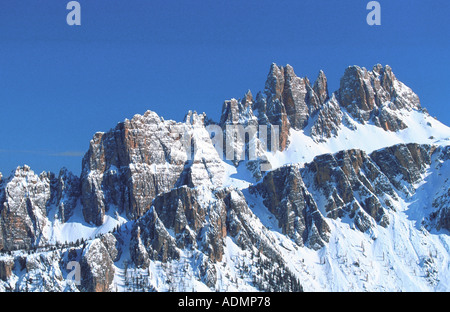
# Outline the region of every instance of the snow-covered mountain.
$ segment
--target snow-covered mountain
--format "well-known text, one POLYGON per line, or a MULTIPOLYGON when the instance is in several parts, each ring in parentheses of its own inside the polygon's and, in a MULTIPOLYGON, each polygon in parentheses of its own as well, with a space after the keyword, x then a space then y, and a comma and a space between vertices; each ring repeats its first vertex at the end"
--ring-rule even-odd
POLYGON ((389 66, 376 65, 371 71, 354 65, 346 69, 338 90, 330 94, 325 73, 321 71, 313 84, 306 78, 297 77, 292 67, 272 64, 263 90, 254 97, 249 90, 242 99, 224 101, 220 121, 213 121, 205 115, 190 111, 183 122, 166 120, 151 111, 120 123, 108 132, 95 134, 83 159, 81 177, 76 176, 64 169, 57 175, 45 172, 37 175, 27 166, 19 167, 8 177, 0 176, 0 290, 7 291, 395 291, 450 291, 450 128, 429 115, 416 94, 396 78, 389 66))

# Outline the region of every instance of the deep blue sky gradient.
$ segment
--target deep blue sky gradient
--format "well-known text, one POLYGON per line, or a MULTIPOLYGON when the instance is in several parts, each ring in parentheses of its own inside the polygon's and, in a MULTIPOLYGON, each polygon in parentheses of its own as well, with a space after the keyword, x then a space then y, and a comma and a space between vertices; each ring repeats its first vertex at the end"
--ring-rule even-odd
POLYGON ((409 86, 420 96, 422 105, 446 124, 450 125, 450 113, 448 109, 450 77, 450 25, 450 5, 448 0, 419 1, 415 0, 380 0, 382 11, 382 25, 370 27, 366 22, 368 0, 335 1, 331 0, 274 1, 260 0, 182 0, 80 0, 82 14, 80 27, 66 25, 66 0, 0 0, 0 172, 7 176, 18 165, 29 164, 35 172, 49 170, 57 173, 63 165, 79 175, 82 156, 87 150, 93 134, 98 131, 107 131, 119 122, 150 109, 167 119, 181 121, 188 110, 203 112, 218 120, 224 99, 241 98, 249 88, 254 94, 263 89, 270 63, 291 64, 299 76, 307 76, 314 81, 320 69, 325 70, 332 92, 338 88, 340 79, 347 65, 357 65, 371 68, 375 63, 389 64, 398 78, 409 86))

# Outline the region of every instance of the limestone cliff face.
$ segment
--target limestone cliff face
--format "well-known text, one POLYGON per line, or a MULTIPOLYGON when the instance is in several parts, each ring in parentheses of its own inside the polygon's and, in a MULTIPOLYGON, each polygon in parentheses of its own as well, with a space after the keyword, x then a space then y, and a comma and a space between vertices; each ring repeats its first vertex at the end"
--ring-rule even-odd
POLYGON ((47 238, 43 233, 49 217, 65 222, 72 214, 80 195, 80 188, 79 179, 65 169, 62 169, 58 177, 51 173, 44 172, 39 175, 36 174, 27 166, 17 168, 11 176, 0 183, 0 249, 11 250, 34 247, 40 244, 44 244, 47 238), (53 212, 55 215, 48 215, 53 212))
POLYGON ((347 114, 361 124, 372 123, 387 131, 394 132, 408 128, 403 117, 403 113, 413 110, 422 110, 418 96, 409 88, 397 79, 389 66, 375 65, 372 70, 355 66, 351 66, 346 69, 340 83, 340 88, 330 95, 328 88, 328 82, 324 72, 320 71, 318 76, 312 86, 307 77, 301 78, 296 75, 291 65, 282 66, 272 64, 265 84, 264 92, 257 93, 256 100, 247 101, 235 110, 223 109, 222 120, 230 120, 229 114, 232 110, 232 121, 252 120, 256 118, 259 124, 279 126, 279 149, 284 150, 288 147, 290 130, 302 130, 310 126, 309 135, 317 142, 323 142, 337 135, 338 131, 344 125, 352 128, 351 124, 346 123, 347 114))
POLYGON ((8 258, 0 260, 0 280, 7 281, 8 279, 12 274, 12 272, 14 268, 14 260, 11 258, 8 258))
POLYGON ((411 143, 412 144, 400 144, 373 152, 370 156, 381 170, 382 170, 389 179, 390 183, 398 189, 402 191, 407 195, 411 195, 415 192, 414 188, 414 184, 422 180, 424 174, 426 169, 431 163, 431 157, 436 150, 436 146, 424 145, 411 143))
POLYGON ((53 185, 55 185, 55 196, 56 204, 58 208, 58 218, 63 222, 68 221, 73 214, 76 207, 77 203, 80 199, 81 193, 81 185, 79 177, 75 175, 64 167, 60 172, 53 185))
MULTIPOLYGON (((264 91, 257 94, 255 99, 249 90, 241 100, 232 99, 224 102, 219 125, 223 130, 223 138, 228 140, 227 145, 239 151, 243 150, 251 141, 257 142, 255 155, 257 159, 262 159, 262 163, 256 163, 252 161, 246 163, 251 169, 262 166, 263 170, 256 170, 255 177, 259 180, 267 169, 271 167, 264 158, 264 151, 269 150, 274 151, 278 150, 283 151, 288 147, 290 130, 304 130, 310 123, 313 128, 310 132, 312 137, 319 142, 323 138, 327 139, 336 134, 342 122, 342 115, 339 104, 334 97, 334 102, 330 102, 327 79, 324 72, 321 70, 313 86, 307 77, 301 78, 296 75, 291 65, 281 66, 272 64, 266 81, 264 91), (261 142, 261 133, 246 132, 249 136, 248 141, 243 137, 234 138, 232 132, 227 135, 226 127, 231 125, 238 126, 248 129, 252 126, 264 126, 265 136, 266 141, 261 142)), ((238 166, 240 161, 251 158, 252 156, 238 153, 233 159, 234 165, 238 166)))
POLYGON ((47 212, 46 207, 51 198, 50 184, 49 177, 44 174, 39 176, 33 173, 29 167, 25 166, 17 169, 11 179, 5 182, 3 194, 0 224, 2 231, 2 244, 4 249, 10 250, 18 248, 27 248, 35 245, 38 241, 45 225, 47 212))
MULTIPOLYGON (((430 222, 429 224, 430 228, 435 228, 438 230, 445 229, 450 231, 450 187, 448 184, 448 178, 444 174, 443 178, 444 180, 439 191, 436 194, 433 199, 432 206, 434 210, 430 216, 430 222)), ((439 172, 450 159, 450 146, 445 147, 440 147, 436 149, 434 154, 437 154, 437 164, 435 168, 439 172)))
MULTIPOLYGON (((413 111, 425 119, 429 117, 422 109, 417 95, 397 79, 389 66, 376 65, 371 71, 355 66, 347 68, 336 92, 330 94, 326 74, 321 70, 314 83, 296 75, 292 67, 272 64, 263 91, 254 96, 249 90, 243 98, 224 101, 219 122, 215 123, 204 115, 189 111, 183 122, 166 120, 151 111, 120 123, 110 131, 95 133, 83 159, 81 177, 76 176, 63 168, 58 175, 45 172, 37 175, 27 166, 19 167, 8 177, 0 176, 0 290, 87 291, 109 291, 119 286, 126 262, 132 272, 146 275, 147 289, 181 289, 182 280, 189 279, 191 284, 223 291, 225 285, 247 290, 290 291, 302 290, 298 277, 318 263, 304 263, 304 254, 321 255, 320 264, 343 272, 364 269, 360 263, 332 262, 342 254, 332 254, 342 232, 358 239, 376 240, 377 235, 391 235, 397 226, 412 218, 416 225, 404 229, 397 237, 411 233, 423 240, 414 247, 412 259, 431 276, 435 273, 432 261, 427 258, 433 250, 417 253, 428 239, 425 231, 443 233, 450 228, 450 148, 442 137, 436 144, 398 144, 368 152, 354 147, 331 153, 311 151, 310 161, 301 163, 302 155, 286 150, 295 138, 306 139, 308 148, 321 148, 344 131, 358 134, 358 128, 366 124, 378 133, 398 132, 408 127, 406 116, 413 111), (81 285, 75 286, 65 280, 68 261, 80 262, 82 277, 81 285), (226 127, 243 127, 245 135, 240 137, 226 127), (251 132, 251 127, 260 127, 268 133, 251 132), (72 245, 62 244, 67 237, 72 245), (226 149, 217 148, 224 141, 226 149), (37 277, 42 282, 32 284, 37 277), (294 131, 301 136, 290 136, 294 131), (67 233, 74 229, 80 233, 67 233)), ((420 277, 402 272, 412 280, 420 277)), ((382 251, 399 250, 396 245, 382 251)), ((443 245, 435 250, 449 250, 443 245)))
POLYGON ((225 239, 227 235, 235 238, 237 243, 249 247, 252 240, 258 240, 256 236, 243 219, 248 218, 252 215, 244 196, 240 191, 230 188, 213 190, 205 188, 191 188, 187 186, 182 186, 156 197, 151 210, 146 213, 132 229, 132 244, 130 248, 135 263, 141 266, 145 266, 145 260, 152 259, 166 262, 167 260, 180 258, 179 250, 186 248, 196 248, 205 253, 211 262, 219 262, 223 259, 225 239))
MULTIPOLYGON (((400 144, 382 150, 376 151, 369 155, 360 150, 348 150, 332 154, 326 154, 318 156, 311 162, 306 164, 301 168, 295 165, 289 165, 267 173, 261 182, 250 188, 252 192, 260 194, 264 199, 264 205, 275 215, 284 234, 289 235, 299 244, 319 248, 327 242, 330 230, 324 217, 336 219, 347 217, 352 219, 358 229, 364 232, 378 225, 385 227, 389 226, 389 219, 387 211, 394 210, 394 202, 398 200, 398 192, 407 196, 413 195, 418 182, 422 181, 426 169, 430 166, 432 157, 437 147, 414 144, 400 144)), ((437 223, 441 226, 445 225, 448 216, 443 208, 439 212, 433 213, 443 222, 437 223)), ((435 203, 440 207, 445 206, 446 191, 441 196, 435 199, 435 203)))
POLYGON ((179 257, 178 248, 197 246, 206 253, 212 261, 221 261, 223 254, 223 239, 226 235, 226 220, 227 214, 225 204, 214 195, 209 202, 201 198, 205 192, 211 191, 183 186, 158 196, 155 200, 151 211, 134 227, 133 236, 134 245, 142 244, 149 258, 164 261, 179 257))
POLYGON ((333 97, 323 105, 317 113, 314 121, 311 126, 310 133, 311 137, 317 142, 326 142, 327 138, 328 139, 338 135, 338 131, 343 123, 343 118, 344 116, 334 94, 333 97))
POLYGON ((377 223, 383 226, 388 226, 389 220, 385 211, 391 207, 391 198, 396 198, 395 192, 386 176, 376 165, 365 152, 358 150, 347 150, 332 155, 328 154, 316 157, 312 163, 307 164, 302 171, 302 175, 308 182, 308 186, 317 193, 317 200, 321 201, 327 217, 334 218, 342 218, 346 216, 353 218, 357 228, 364 232, 373 227, 377 223))
MULTIPOLYGON (((238 247, 253 253, 259 249, 257 257, 263 257, 272 261, 286 270, 285 278, 288 282, 279 285, 280 289, 288 289, 296 280, 287 267, 279 252, 270 242, 265 229, 255 222, 256 218, 249 207, 242 192, 232 188, 221 188, 213 190, 206 188, 191 188, 187 186, 183 186, 157 196, 151 209, 147 212, 136 222, 131 231, 130 254, 133 262, 137 267, 148 268, 151 260, 166 262, 178 260, 182 257, 181 250, 188 251, 197 254, 196 258, 203 258, 200 265, 200 276, 210 288, 215 286, 218 278, 217 271, 217 264, 225 261, 225 248, 230 247, 227 238, 231 239, 238 247)), ((261 263, 255 263, 253 270, 262 270, 261 263)), ((273 274, 275 267, 267 270, 267 274, 273 274)))
POLYGON ((114 206, 132 220, 141 216, 150 208, 152 200, 160 193, 168 191, 177 185, 220 184, 223 176, 223 169, 221 165, 219 155, 212 145, 209 134, 204 127, 204 116, 190 113, 183 124, 172 121, 165 121, 155 113, 149 111, 142 116, 138 114, 130 120, 118 124, 116 128, 106 133, 97 133, 91 141, 90 148, 83 160, 83 166, 81 178, 83 211, 86 221, 100 225, 107 210, 114 206), (192 146, 202 146, 202 148, 192 148, 192 146))
POLYGON ((259 184, 251 188, 251 192, 260 194, 264 199, 264 203, 271 213, 273 213, 278 220, 279 225, 285 235, 289 236, 297 242, 300 246, 306 245, 318 249, 328 242, 330 229, 327 223, 321 214, 314 199, 304 184, 300 173, 300 169, 293 165, 280 168, 276 170, 269 172, 259 184))
POLYGON ((280 128, 280 150, 284 150, 289 145, 288 138, 290 129, 301 130, 308 125, 310 117, 318 111, 321 107, 329 98, 327 82, 325 74, 321 71, 313 87, 307 77, 301 78, 296 75, 291 65, 283 67, 272 64, 266 81, 264 94, 266 99, 260 98, 258 106, 259 117, 261 121, 266 120, 273 125, 278 125, 280 128))
POLYGON ((431 224, 431 228, 435 228, 438 230, 445 229, 450 231, 450 187, 447 187, 447 191, 443 194, 435 198, 432 205, 436 210, 430 216, 431 224))
POLYGON ((397 114, 401 110, 421 109, 419 97, 412 90, 399 81, 397 79, 389 66, 382 67, 380 64, 374 66, 372 71, 356 66, 352 66, 347 68, 341 80, 340 88, 337 92, 339 103, 355 118, 362 123, 372 121, 378 126, 387 131, 398 131, 408 127, 397 114))
POLYGON ((109 253, 107 248, 103 243, 101 239, 95 239, 83 250, 80 267, 81 273, 81 284, 82 290, 89 292, 105 292, 109 291, 114 277, 115 270, 109 253))

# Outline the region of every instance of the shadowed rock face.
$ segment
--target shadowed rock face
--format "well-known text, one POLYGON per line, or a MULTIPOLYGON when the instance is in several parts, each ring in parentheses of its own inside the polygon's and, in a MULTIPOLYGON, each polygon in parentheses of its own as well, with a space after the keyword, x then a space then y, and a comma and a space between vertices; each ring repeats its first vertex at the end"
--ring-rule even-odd
POLYGON ((100 239, 94 239, 83 251, 80 268, 81 270, 81 285, 85 291, 92 292, 105 292, 109 291, 111 285, 114 277, 114 266, 107 248, 100 239))
MULTIPOLYGON (((360 150, 348 150, 332 154, 327 154, 319 156, 302 168, 294 165, 289 165, 267 173, 261 182, 250 188, 251 192, 260 194, 264 199, 264 205, 275 215, 284 234, 288 235, 301 245, 314 246, 320 247, 328 241, 329 228, 321 212, 327 217, 335 219, 347 216, 353 219, 357 228, 364 232, 378 224, 384 227, 388 226, 389 222, 387 211, 394 209, 393 201, 398 199, 397 192, 402 192, 409 196, 413 192, 415 183, 421 181, 423 172, 430 164, 435 148, 426 145, 410 144, 401 144, 377 151, 369 155, 360 150), (321 202, 320 212, 316 202, 321 202)), ((444 225, 447 214, 442 210, 443 220, 444 225)), ((445 193, 441 198, 436 201, 445 201, 445 193)))
POLYGON ((411 195, 414 191, 413 185, 421 180, 425 169, 430 165, 432 155, 436 149, 436 147, 428 145, 412 144, 400 144, 373 152, 370 156, 381 170, 382 170, 389 179, 390 183, 398 189, 402 191, 407 195, 411 195))
POLYGON ((327 79, 324 72, 320 70, 318 77, 315 82, 313 87, 314 95, 317 96, 317 100, 314 101, 318 104, 313 107, 316 109, 320 108, 320 105, 324 104, 330 97, 329 98, 328 84, 327 79))
POLYGON ((14 267, 14 263, 13 259, 9 258, 11 259, 4 259, 0 260, 0 280, 7 281, 10 276, 12 275, 12 271, 14 267))
POLYGON ((139 250, 134 255, 134 261, 140 265, 144 265, 143 259, 155 259, 165 261, 179 257, 178 248, 196 247, 205 252, 212 261, 221 261, 223 254, 223 240, 227 233, 227 207, 224 201, 224 194, 219 193, 208 190, 183 186, 156 197, 151 210, 137 222, 133 230, 133 244, 130 251, 139 250), (207 195, 208 199, 202 197, 207 195))
POLYGON ((316 118, 314 122, 311 127, 310 134, 313 139, 318 142, 324 142, 328 139, 332 137, 337 135, 343 121, 343 114, 339 105, 334 95, 333 94, 333 98, 325 103, 317 113, 316 118))
POLYGON ((78 177, 64 167, 60 172, 58 177, 54 184, 56 185, 56 201, 58 209, 58 216, 61 221, 64 222, 68 221, 73 214, 74 210, 81 195, 81 185, 79 177, 78 177))
POLYGON ((313 162, 306 165, 302 172, 302 176, 309 181, 309 186, 315 190, 319 197, 323 197, 322 202, 327 216, 333 218, 341 218, 347 215, 354 219, 356 226, 363 232, 374 226, 376 221, 383 226, 387 226, 389 220, 384 210, 392 206, 388 196, 385 201, 380 199, 387 195, 396 198, 395 192, 386 177, 366 154, 365 152, 358 150, 348 150, 333 155, 329 154, 316 157, 313 162))
POLYGON ((437 210, 430 215, 430 219, 432 222, 432 228, 435 227, 438 231, 442 229, 446 229, 446 230, 450 231, 450 186, 445 193, 434 200, 432 206, 437 210))
MULTIPOLYGON (((281 234, 270 231, 258 214, 263 213, 275 218, 281 231, 296 251, 299 246, 318 250, 328 244, 335 224, 341 219, 363 233, 378 226, 389 227, 399 202, 414 200, 430 174, 438 188, 429 194, 427 209, 419 223, 429 229, 450 230, 450 191, 445 167, 450 159, 450 148, 421 144, 399 144, 369 153, 356 149, 318 156, 307 164, 291 164, 271 171, 260 169, 267 158, 244 163, 258 181, 246 190, 223 186, 225 175, 224 163, 205 126, 215 124, 204 116, 190 111, 183 122, 166 121, 152 111, 122 122, 108 132, 95 134, 84 158, 80 179, 63 168, 57 177, 51 173, 35 174, 28 166, 20 167, 7 179, 0 174, 0 250, 30 249, 46 243, 49 226, 55 219, 57 225, 69 221, 77 209, 81 209, 85 221, 97 226, 104 225, 105 215, 117 212, 130 221, 119 232, 109 233, 68 250, 64 248, 33 254, 0 257, 0 287, 18 279, 17 291, 25 289, 24 278, 15 276, 19 271, 46 277, 39 289, 64 291, 63 275, 66 263, 72 259, 81 263, 82 285, 77 289, 87 291, 109 291, 114 278, 115 266, 129 260, 138 268, 148 268, 156 263, 166 264, 189 258, 198 273, 198 280, 213 289, 224 272, 219 267, 237 263, 227 257, 234 247, 253 260, 253 271, 263 272, 260 276, 277 276, 279 285, 266 285, 255 279, 251 284, 261 290, 279 289, 288 291, 301 289, 283 257, 277 238, 281 234), (255 207, 256 202, 268 209, 255 207), (191 146, 197 147, 194 154, 191 146)), ((279 150, 288 148, 290 130, 300 130, 317 142, 324 142, 336 135, 342 126, 356 131, 358 123, 369 123, 388 131, 398 131, 407 127, 402 113, 421 109, 418 97, 395 77, 389 66, 376 65, 371 71, 355 66, 349 67, 341 80, 340 89, 329 95, 326 75, 321 70, 313 85, 307 78, 297 77, 292 67, 272 64, 264 89, 254 97, 249 90, 241 100, 232 99, 224 102, 219 126, 223 129, 228 125, 279 127, 279 150)), ((232 143, 237 149, 250 147, 246 139, 232 143)), ((256 155, 260 158, 267 146, 257 145, 256 155)), ((231 162, 238 167, 245 157, 238 158, 231 162)), ((224 139, 228 133, 219 129, 224 139)), ((248 141, 260 138, 249 136, 248 141)))
MULTIPOLYGON (((448 183, 450 179, 442 174, 440 175, 444 180, 439 190, 437 190, 433 197, 432 203, 431 205, 434 211, 430 215, 428 219, 425 223, 430 229, 434 228, 438 230, 444 229, 450 232, 450 187, 448 183)), ((431 148, 433 152, 432 158, 435 157, 434 161, 438 164, 432 169, 439 171, 447 164, 450 159, 450 146, 431 148)))
MULTIPOLYGON (((306 164, 304 168, 300 170, 307 187, 314 194, 314 198, 322 203, 327 217, 340 218, 347 215, 354 219, 356 226, 363 232, 373 227, 377 223, 385 227, 390 223, 386 212, 393 209, 393 201, 398 199, 397 193, 399 192, 410 198, 415 192, 416 184, 422 181, 424 172, 430 165, 434 154, 443 155, 442 151, 434 146, 415 144, 400 144, 373 152, 369 155, 360 150, 352 150, 342 151, 333 155, 327 154, 316 157, 313 162, 306 164)), ((435 199, 436 207, 445 206, 446 197, 445 193, 435 199)), ((446 217, 445 208, 432 214, 445 223, 446 217)))
POLYGON ((292 238, 300 245, 306 245, 316 249, 320 248, 328 241, 330 229, 320 212, 313 198, 304 184, 298 166, 287 166, 267 173, 262 182, 250 189, 251 192, 260 194, 264 199, 264 203, 271 213, 273 213, 278 220, 279 225, 284 233, 292 238))
MULTIPOLYGON (((208 285, 214 287, 217 278, 215 264, 224 260, 226 237, 232 239, 235 244, 244 250, 252 251, 256 250, 266 258, 284 268, 284 261, 279 253, 265 236, 265 231, 254 224, 256 218, 249 208, 242 192, 232 188, 222 188, 214 190, 206 188, 191 188, 187 186, 183 186, 174 189, 167 193, 157 196, 151 209, 142 216, 135 224, 131 232, 130 254, 133 262, 137 267, 146 268, 149 264, 149 260, 156 260, 167 262, 181 257, 180 250, 197 250, 207 256, 207 261, 203 261, 200 266, 200 273, 208 285)), ((286 280, 296 280, 291 272, 286 268, 286 280)), ((258 269, 260 264, 256 263, 254 269, 258 269)), ((289 281, 285 286, 289 285, 289 281)))

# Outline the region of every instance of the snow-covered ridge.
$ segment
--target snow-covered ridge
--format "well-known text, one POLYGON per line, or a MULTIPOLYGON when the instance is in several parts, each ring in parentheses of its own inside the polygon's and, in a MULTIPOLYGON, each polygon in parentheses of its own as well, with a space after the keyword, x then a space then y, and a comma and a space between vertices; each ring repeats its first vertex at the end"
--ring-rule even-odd
POLYGON ((285 291, 414 290, 449 291, 449 196, 450 129, 428 114, 413 91, 396 79, 389 66, 376 65, 371 71, 353 65, 345 71, 339 90, 329 95, 325 73, 321 71, 313 84, 306 78, 297 77, 292 67, 272 64, 264 89, 254 97, 249 91, 242 100, 233 99, 224 103, 220 121, 215 123, 202 114, 190 111, 183 122, 166 120, 151 111, 126 120, 107 132, 96 133, 84 158, 81 178, 63 170, 57 176, 51 173, 35 174, 28 166, 20 167, 8 177, 0 176, 0 290, 113 291, 176 291, 191 290, 248 291, 285 291), (279 128, 279 134, 272 132, 268 136, 278 142, 277 148, 267 149, 259 133, 230 144, 238 158, 226 159, 227 152, 219 148, 217 138, 227 139, 226 126, 279 128), (66 279, 70 271, 67 266, 72 261, 80 264, 82 280, 79 286, 66 279), (257 159, 249 159, 239 149, 249 150, 254 143, 257 159), (215 137, 208 131, 215 128, 215 137))
MULTIPOLYGON (((1 284, 3 289, 30 290, 50 290, 105 289, 121 291, 144 290, 158 291, 213 290, 226 291, 271 290, 281 287, 286 291, 302 289, 308 291, 449 291, 449 230, 436 227, 438 211, 448 209, 449 201, 441 198, 448 190, 450 147, 410 144, 402 144, 376 151, 369 155, 362 151, 352 150, 316 157, 312 163, 285 166, 274 171, 274 179, 266 177, 254 186, 240 191, 232 187, 223 189, 204 186, 191 187, 183 186, 158 196, 152 208, 136 221, 126 221, 111 233, 90 238, 85 243, 38 252, 17 251, 0 257, 0 263, 11 271, 1 284), (77 288, 64 277, 71 271, 66 268, 69 260, 79 261, 88 272, 89 280, 95 281, 77 288), (381 208, 388 222, 374 219, 368 215, 372 202, 363 203, 369 193, 388 203, 381 208), (386 157, 391 157, 402 166, 392 168, 392 173, 376 164, 386 157), (309 238, 298 236, 310 214, 320 216, 307 226, 309 238), (341 197, 343 213, 335 215, 336 207, 329 211, 329 203, 336 202, 341 197), (291 278, 290 286, 273 281, 286 274, 291 278), (296 219, 297 208, 306 209, 305 220, 296 219), (359 207, 356 214, 346 210, 347 202, 359 207), (345 198, 346 182, 352 190, 352 198, 345 198), (338 188, 337 198, 332 191, 327 198, 327 191, 338 188), (317 232, 319 222, 323 222, 327 225, 317 232), (20 257, 25 257, 25 265, 17 262, 20 257), (273 194, 266 198, 266 190, 274 190, 273 194), (295 186, 301 186, 302 192, 298 192, 295 186), (280 198, 269 203, 268 198, 280 198), (106 281, 101 278, 104 274, 109 277, 106 281), (436 194, 430 198, 430 189, 436 194), (310 208, 301 208, 305 202, 310 208), (415 167, 414 177, 409 175, 415 167), (301 193, 304 199, 295 198, 301 193), (283 209, 292 213, 284 214, 283 209)), ((71 223, 79 212, 75 212, 66 224, 71 223)))

